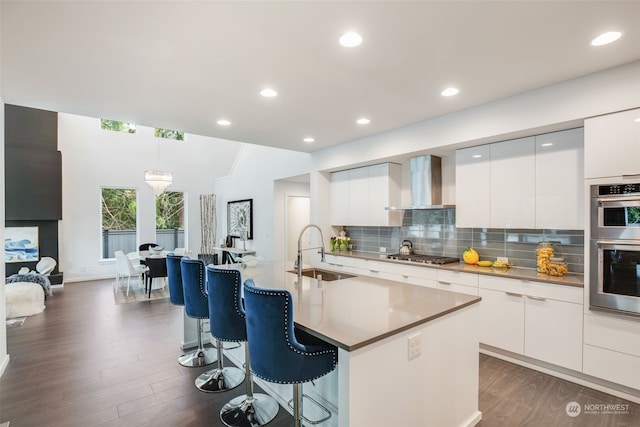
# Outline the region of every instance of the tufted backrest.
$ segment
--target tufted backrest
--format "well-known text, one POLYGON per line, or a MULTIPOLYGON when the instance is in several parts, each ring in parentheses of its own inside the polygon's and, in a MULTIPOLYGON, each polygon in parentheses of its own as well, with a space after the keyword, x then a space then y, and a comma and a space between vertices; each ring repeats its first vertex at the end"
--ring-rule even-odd
POLYGON ((175 305, 184 305, 184 292, 181 271, 181 262, 182 256, 172 254, 168 254, 166 258, 167 272, 167 277, 171 303, 175 305))
POLYGON ((326 343, 320 344, 305 344, 297 340, 292 315, 292 301, 291 294, 286 290, 267 289, 257 288, 253 280, 249 279, 244 282, 244 297, 248 343, 252 370, 258 377, 271 382, 282 383, 299 383, 313 380, 326 374, 335 368, 337 361, 337 349, 333 346, 326 343))
POLYGON ((196 259, 191 259, 185 256, 181 260, 181 274, 184 294, 185 310, 187 316, 199 319, 209 319, 208 304, 206 290, 204 262, 196 259))
POLYGON ((245 312, 242 306, 241 273, 237 270, 229 270, 217 269, 212 265, 206 266, 208 298, 210 318, 210 330, 213 337, 225 341, 246 341, 246 335, 245 312))

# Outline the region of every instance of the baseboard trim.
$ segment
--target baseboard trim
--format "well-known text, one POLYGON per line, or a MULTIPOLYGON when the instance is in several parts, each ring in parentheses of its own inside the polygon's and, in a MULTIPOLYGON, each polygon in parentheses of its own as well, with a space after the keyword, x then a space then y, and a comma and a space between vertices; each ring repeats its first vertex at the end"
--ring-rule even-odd
MULTIPOLYGON (((2 377, 3 373, 4 373, 7 366, 8 366, 10 359, 10 355, 6 353, 0 362, 0 377, 2 377)), ((1 424, 0 427, 2 427, 1 424)))
POLYGON ((587 387, 639 404, 640 404, 640 390, 636 390, 579 372, 517 354, 483 344, 480 344, 480 353, 494 357, 550 375, 587 387))

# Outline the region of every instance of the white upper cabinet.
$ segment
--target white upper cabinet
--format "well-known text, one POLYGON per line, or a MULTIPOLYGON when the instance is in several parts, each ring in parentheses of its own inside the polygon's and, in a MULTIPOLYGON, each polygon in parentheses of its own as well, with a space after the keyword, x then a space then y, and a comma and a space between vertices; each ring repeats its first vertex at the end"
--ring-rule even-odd
POLYGON ((462 228, 466 227, 517 228, 584 229, 584 130, 580 128, 457 150, 456 155, 456 226, 462 228))
POLYGON ((583 142, 584 136, 583 127, 570 130, 535 136, 536 171, 535 175, 536 191, 536 228, 563 229, 584 229, 585 214, 584 203, 584 146, 583 142))
POLYGON ((358 168, 349 170, 349 179, 348 183, 349 195, 348 199, 344 203, 345 208, 348 207, 348 223, 341 225, 368 225, 369 199, 370 192, 369 177, 369 168, 358 168))
POLYGON ((592 118, 585 120, 584 130, 585 152, 585 178, 611 177, 619 177, 627 175, 640 175, 640 120, 640 108, 592 118))
POLYGON ((457 150, 456 155, 456 226, 461 228, 468 227, 487 227, 490 223, 491 204, 490 199, 491 179, 490 170, 490 144, 457 150))
POLYGON ((491 207, 491 228, 535 228, 535 149, 533 136, 489 145, 491 146, 491 189, 490 193, 491 207))
POLYGON ((397 164, 386 163, 376 165, 331 173, 331 225, 385 226, 401 226, 402 216, 402 211, 388 211, 384 207, 399 205, 400 199, 401 166, 397 164))
POLYGON ((331 214, 332 224, 340 225, 347 224, 349 211, 348 207, 349 199, 349 170, 342 171, 331 173, 330 195, 331 205, 331 214))

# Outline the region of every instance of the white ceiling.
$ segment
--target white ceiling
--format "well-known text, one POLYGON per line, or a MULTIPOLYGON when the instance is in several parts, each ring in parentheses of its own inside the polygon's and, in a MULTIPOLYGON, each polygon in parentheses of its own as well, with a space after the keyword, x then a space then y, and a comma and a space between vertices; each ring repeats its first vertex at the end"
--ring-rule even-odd
POLYGON ((313 151, 379 133, 640 59, 640 1, 410 1, 221 1, 217 2, 163 1, 70 1, 18 2, 2 0, 1 90, 3 102, 88 116, 121 120, 148 126, 181 130, 189 133, 303 151, 313 151), (607 30, 623 31, 623 37, 614 44, 597 48, 588 45, 592 38, 607 30), (338 45, 338 37, 347 30, 357 30, 365 40, 359 48, 346 49, 338 45), (280 92, 277 98, 265 99, 257 93, 267 85, 280 92), (452 85, 461 88, 459 96, 442 98, 439 91, 452 85), (361 116, 367 116, 372 122, 364 127, 354 123, 361 116), (215 122, 222 117, 232 121, 232 126, 222 127, 215 122), (301 141, 307 135, 317 139, 312 145, 301 141))

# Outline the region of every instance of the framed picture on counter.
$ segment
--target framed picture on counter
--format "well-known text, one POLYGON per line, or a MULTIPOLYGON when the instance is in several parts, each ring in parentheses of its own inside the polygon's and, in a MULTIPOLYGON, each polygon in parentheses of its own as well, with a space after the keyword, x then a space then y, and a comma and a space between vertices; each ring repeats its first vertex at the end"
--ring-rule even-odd
POLYGON ((243 238, 243 232, 247 232, 247 240, 251 240, 253 237, 253 205, 253 199, 247 199, 245 200, 229 201, 227 205, 227 235, 239 238, 243 238))

